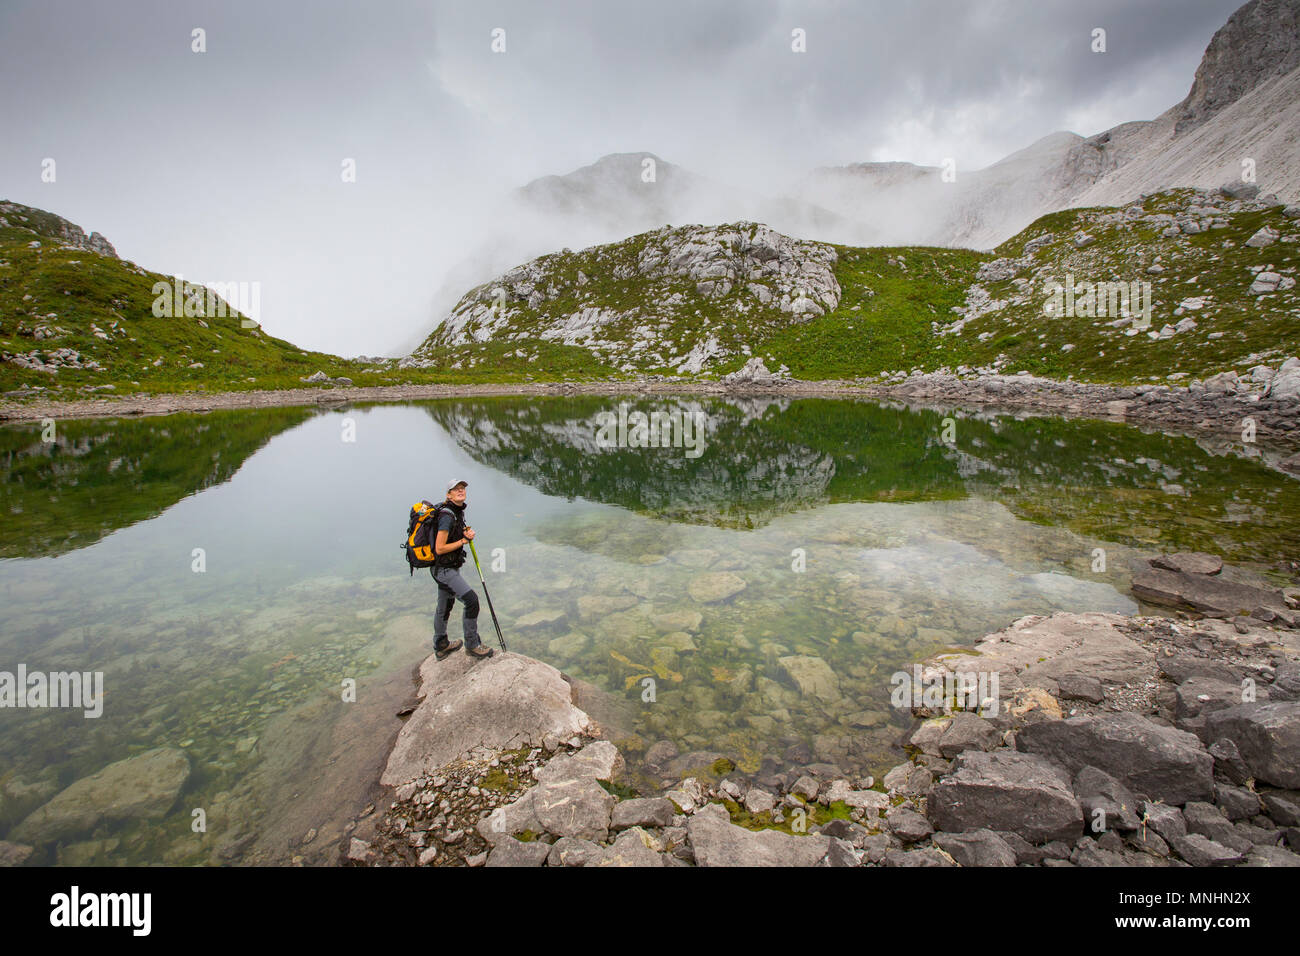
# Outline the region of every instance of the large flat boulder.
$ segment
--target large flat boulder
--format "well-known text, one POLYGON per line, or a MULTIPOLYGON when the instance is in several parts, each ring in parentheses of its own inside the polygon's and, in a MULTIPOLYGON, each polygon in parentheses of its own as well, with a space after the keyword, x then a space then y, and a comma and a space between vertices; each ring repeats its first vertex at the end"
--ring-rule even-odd
POLYGON ((503 750, 540 745, 545 737, 564 739, 587 731, 592 725, 587 714, 573 705, 571 688, 557 669, 536 659, 509 653, 500 653, 486 660, 476 661, 464 654, 456 654, 440 662, 431 654, 420 667, 422 701, 401 729, 380 782, 396 787, 462 758, 478 747, 503 750))
POLYGON ((731 823, 729 815, 721 805, 709 804, 690 817, 687 828, 697 865, 713 867, 746 867, 775 866, 788 867, 814 866, 825 857, 830 847, 830 838, 821 834, 797 836, 774 830, 752 831, 731 823))
POLYGON ((1257 781, 1288 789, 1300 789, 1300 701, 1281 701, 1277 702, 1245 704, 1213 712, 1207 717, 1207 737, 1215 741, 1226 737, 1234 742, 1240 755, 1257 781))
POLYGON ((997 673, 1000 696, 1006 697, 1023 688, 1032 687, 1056 691, 1062 681, 1070 681, 1078 675, 1088 675, 1100 682, 1122 684, 1145 679, 1151 667, 1152 652, 1120 628, 1130 620, 1123 615, 1107 613, 1075 613, 1062 612, 1047 616, 1028 616, 978 642, 973 649, 977 654, 952 654, 939 657, 934 662, 947 671, 997 673))
POLYGON ((956 758, 953 772, 939 780, 930 790, 927 801, 927 815, 937 830, 955 833, 984 828, 1015 833, 1031 843, 1045 843, 1054 840, 1074 841, 1083 831, 1083 813, 1073 793, 1069 776, 1043 757, 1009 751, 966 751, 956 758))
POLYGON ((1285 610, 1287 606, 1281 591, 1229 581, 1217 574, 1195 574, 1154 567, 1150 567, 1133 576, 1131 587, 1134 596, 1148 603, 1164 607, 1194 610, 1229 616, 1241 614, 1249 615, 1256 608, 1265 607, 1285 610))
POLYGON ((1202 552, 1181 552, 1176 554, 1158 556, 1150 561, 1151 566, 1162 569, 1191 574, 1215 575, 1221 573, 1224 564, 1220 557, 1202 552))
POLYGON ((184 752, 173 748, 158 748, 113 763, 94 774, 76 781, 26 818, 8 836, 20 843, 39 844, 87 833, 103 822, 161 818, 171 809, 190 774, 190 763, 184 752))
POLYGON ((1191 800, 1213 800, 1213 760, 1199 739, 1192 734, 1159 724, 1135 714, 1123 712, 1039 723, 1021 728, 1016 738, 1017 750, 1055 760, 1073 774, 1087 766, 1095 767, 1111 775, 1131 791, 1174 805, 1181 805, 1191 800))

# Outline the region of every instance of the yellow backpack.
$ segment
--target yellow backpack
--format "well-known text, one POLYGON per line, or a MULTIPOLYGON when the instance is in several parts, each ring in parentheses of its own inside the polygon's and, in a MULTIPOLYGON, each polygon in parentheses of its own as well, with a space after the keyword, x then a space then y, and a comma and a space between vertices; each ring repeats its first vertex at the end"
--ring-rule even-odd
POLYGON ((426 568, 434 565, 436 561, 436 554, 434 546, 436 539, 438 516, 444 507, 443 502, 436 505, 426 500, 422 500, 411 507, 406 539, 401 546, 406 553, 411 576, 416 568, 426 568))

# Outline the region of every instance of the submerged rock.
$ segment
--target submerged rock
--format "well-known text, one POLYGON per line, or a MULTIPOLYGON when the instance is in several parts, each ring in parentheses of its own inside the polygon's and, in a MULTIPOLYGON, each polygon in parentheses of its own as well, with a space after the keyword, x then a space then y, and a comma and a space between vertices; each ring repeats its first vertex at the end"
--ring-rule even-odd
POLYGON ((31 845, 18 844, 6 841, 0 841, 0 867, 13 867, 18 866, 25 862, 35 849, 31 845))
POLYGON ((729 572, 715 572, 698 575, 689 583, 688 592, 691 598, 699 603, 714 603, 724 601, 745 589, 746 583, 741 577, 729 572))
POLYGON ((779 658, 778 662, 805 697, 814 697, 823 701, 831 702, 840 699, 839 682, 834 672, 823 658, 810 656, 789 656, 779 658))
POLYGON ((26 818, 9 835, 16 841, 38 844, 87 833, 103 822, 161 818, 171 809, 190 774, 190 762, 182 751, 171 748, 159 748, 113 763, 94 774, 76 781, 26 818))

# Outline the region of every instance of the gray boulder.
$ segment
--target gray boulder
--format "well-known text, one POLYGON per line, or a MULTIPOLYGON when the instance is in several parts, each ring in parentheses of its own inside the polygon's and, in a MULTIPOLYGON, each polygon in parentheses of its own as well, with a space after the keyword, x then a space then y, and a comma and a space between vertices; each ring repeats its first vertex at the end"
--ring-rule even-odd
POLYGON ((866 845, 866 840, 869 835, 868 830, 859 823, 841 819, 834 819, 820 828, 819 832, 828 837, 845 842, 857 849, 863 849, 866 845))
POLYGON ((1216 776, 1221 776, 1233 784, 1244 784, 1251 778, 1251 774, 1236 745, 1232 740, 1225 738, 1219 738, 1207 750, 1215 761, 1214 768, 1216 776))
POLYGON ((710 803, 691 816, 687 826, 697 865, 745 867, 764 866, 814 866, 827 855, 831 838, 821 834, 797 836, 774 830, 751 831, 732 823, 724 807, 710 803))
POLYGON ((951 722, 939 740, 938 748, 942 757, 950 759, 969 749, 985 751, 992 750, 1001 743, 1001 733, 992 722, 973 713, 963 711, 955 713, 951 722))
POLYGON ((540 867, 545 863, 552 849, 549 845, 539 842, 523 842, 510 837, 496 844, 490 852, 486 863, 486 867, 540 867))
POLYGON ((1300 856, 1284 848, 1276 846, 1255 846, 1248 852, 1244 866, 1251 867, 1300 867, 1300 856))
POLYGON ((533 810, 544 830, 557 836, 568 836, 602 842, 608 837, 611 812, 617 800, 593 779, 585 778, 540 785, 531 791, 533 810))
POLYGON ((633 827, 622 832, 609 847, 605 848, 600 858, 587 864, 588 866, 609 867, 661 867, 666 865, 664 856, 652 846, 653 838, 640 827, 633 827))
POLYGON ((1269 700, 1274 701, 1291 701, 1300 700, 1300 663, 1288 662, 1279 666, 1276 670, 1273 682, 1269 687, 1269 700))
POLYGON ((757 382, 769 382, 777 378, 766 366, 762 359, 758 357, 752 357, 741 368, 722 377, 721 382, 729 384, 739 384, 757 382))
POLYGON ((613 809, 610 828, 617 831, 633 827, 663 827, 672 825, 677 815, 675 805, 666 798, 637 798, 619 802, 613 809))
POLYGON ((1214 804, 1219 807, 1227 818, 1234 821, 1248 819, 1261 813, 1263 808, 1259 795, 1249 789, 1216 782, 1214 804))
POLYGON ((960 865, 966 867, 1013 866, 1017 865, 1017 854, 1004 838, 987 828, 960 833, 936 833, 931 841, 947 853, 960 865))
POLYGON ((1072 673, 1058 676, 1059 699, 1064 700, 1083 700, 1093 703, 1102 703, 1105 697, 1103 686, 1095 676, 1072 673))
POLYGON ((1230 849, 1200 834, 1192 834, 1174 839, 1171 844, 1180 857, 1193 866, 1203 867, 1210 866, 1229 866, 1241 863, 1244 859, 1244 854, 1230 849))
POLYGON ((535 772, 535 779, 540 783, 559 782, 578 779, 614 780, 625 766, 624 760, 617 748, 610 741, 591 741, 576 753, 557 756, 535 772))
POLYGON ((967 751, 956 759, 953 772, 942 778, 932 787, 927 802, 927 815, 937 830, 953 832, 985 828, 1017 833, 1031 843, 1042 843, 1059 838, 1072 842, 1083 830, 1083 814, 1072 791, 1070 780, 1058 766, 1037 755, 1004 751, 991 752, 967 751))
POLYGON ((852 844, 842 839, 832 837, 826 857, 823 864, 830 867, 855 867, 860 866, 863 853, 855 849, 852 844))
POLYGON ((900 806, 891 809, 886 815, 886 824, 890 831, 904 843, 915 843, 925 839, 934 832, 934 828, 926 818, 916 811, 906 806, 900 806))
POLYGON ((883 865, 890 867, 949 867, 957 865, 955 861, 943 851, 935 847, 929 846, 923 848, 910 850, 894 849, 890 850, 885 854, 883 865))
POLYGON ((1043 722, 1024 727, 1016 736, 1016 748, 1022 752, 1040 755, 1057 761, 1073 774, 1089 764, 1109 773, 1130 790, 1174 805, 1213 797, 1213 761, 1198 738, 1188 733, 1161 725, 1135 714, 1126 712, 1043 722))
POLYGON ((1256 780, 1282 788, 1293 789, 1300 788, 1300 701, 1284 701, 1241 705, 1214 712, 1207 718, 1207 731, 1211 739, 1225 737, 1233 741, 1256 780))
POLYGON ((1175 718, 1179 721, 1204 715, 1214 711, 1240 705, 1242 701, 1242 688, 1240 684, 1228 682, 1211 677, 1194 676, 1181 683, 1176 691, 1175 708, 1175 718))
POLYGON ((1282 592, 1229 581, 1217 575, 1192 574, 1151 567, 1134 575, 1131 585, 1133 595, 1143 601, 1160 606, 1231 615, 1243 608, 1267 607, 1286 609, 1282 592))
POLYGON ((1170 555, 1160 555, 1149 562, 1154 567, 1189 574, 1198 574, 1213 575, 1221 572, 1223 565, 1222 559, 1217 556, 1201 552, 1182 552, 1170 555))
POLYGON ((1300 826, 1300 795, 1295 795, 1282 792, 1271 792, 1264 792, 1261 796, 1264 807, 1264 811, 1270 819, 1281 826, 1292 827, 1300 826))
POLYGON ((604 855, 605 848, 593 841, 569 837, 561 837, 551 846, 546 861, 548 866, 557 867, 563 866, 572 867, 580 867, 597 863, 604 855))
POLYGON ((1093 766, 1084 766, 1077 774, 1073 783, 1074 792, 1083 812, 1086 827, 1093 833, 1095 824, 1102 829, 1128 831, 1136 830, 1140 824, 1137 814, 1138 802, 1132 793, 1114 777, 1093 766))
POLYGON ((1155 832, 1167 842, 1171 842, 1177 837, 1187 836, 1186 822, 1179 808, 1165 804, 1146 801, 1141 804, 1140 809, 1144 826, 1144 830, 1148 829, 1155 832))
POLYGON ((1220 187, 1220 193, 1226 198, 1238 200, 1255 198, 1259 193, 1259 186, 1255 184, 1236 181, 1232 181, 1220 187))
POLYGON ((1194 801, 1187 804, 1182 810, 1189 834, 1200 834, 1228 848, 1243 852, 1249 849, 1250 841, 1239 834, 1228 819, 1214 805, 1199 801, 1194 801))
POLYGON ((440 662, 431 654, 420 667, 422 701, 400 730, 380 781, 395 788, 462 758, 481 745, 495 750, 541 745, 544 738, 566 739, 584 733, 592 726, 588 715, 573 705, 570 686, 556 668, 532 658, 502 652, 485 661, 476 661, 461 653, 440 662))
POLYGON ((545 831, 556 836, 603 842, 608 836, 612 810, 617 800, 592 778, 581 778, 542 783, 527 791, 511 804, 499 807, 478 822, 477 831, 490 844, 506 842, 519 833, 545 831))
POLYGON ((883 783, 889 793, 897 793, 906 796, 924 796, 933 784, 934 774, 927 768, 918 764, 906 763, 895 767, 888 772, 883 779, 883 783))

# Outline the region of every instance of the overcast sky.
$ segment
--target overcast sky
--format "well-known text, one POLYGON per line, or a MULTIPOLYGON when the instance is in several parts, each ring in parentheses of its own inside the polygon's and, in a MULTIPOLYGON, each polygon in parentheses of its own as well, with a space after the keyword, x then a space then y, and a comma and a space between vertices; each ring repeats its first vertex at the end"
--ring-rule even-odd
POLYGON ((268 331, 303 346, 346 354, 389 354, 437 321, 432 305, 447 270, 468 247, 502 226, 485 215, 503 194, 537 176, 567 172, 612 152, 648 151, 703 174, 776 195, 815 166, 888 159, 979 168, 1058 129, 1089 135, 1124 121, 1152 118, 1185 97, 1206 43, 1239 4, 1238 0, 938 0, 559 2, 322 2, 142 0, 0 0, 0 197, 50 210, 110 238, 121 255, 153 270, 201 281, 261 282, 261 320, 268 331), (1107 30, 1107 53, 1090 51, 1095 27, 1107 30), (57 161, 57 182, 41 182, 42 159, 57 161), (806 53, 791 52, 791 30, 806 30, 806 53), (346 158, 356 161, 356 183, 343 183, 339 173, 346 158), (205 29, 207 53, 191 52, 193 29, 205 29), (491 51, 495 28, 505 30, 505 53, 491 51))

